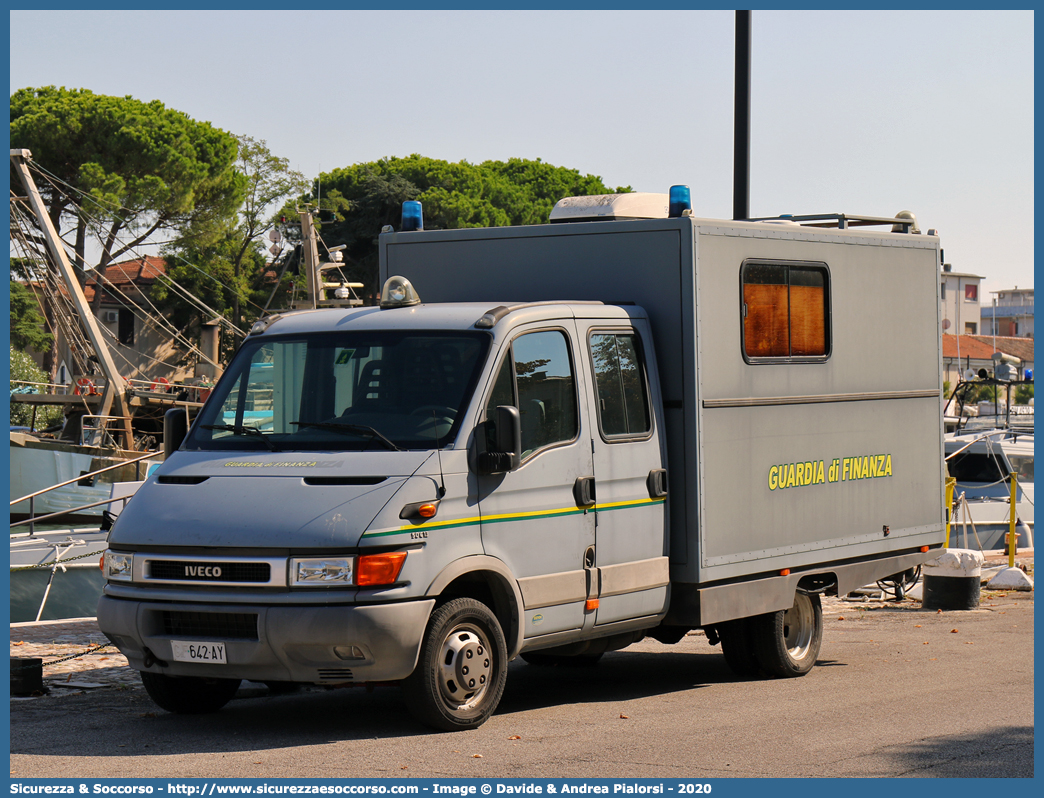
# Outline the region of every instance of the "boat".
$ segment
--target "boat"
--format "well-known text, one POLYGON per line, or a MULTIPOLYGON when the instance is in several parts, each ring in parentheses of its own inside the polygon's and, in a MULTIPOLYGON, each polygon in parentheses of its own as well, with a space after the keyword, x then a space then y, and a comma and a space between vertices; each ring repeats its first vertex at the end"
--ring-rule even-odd
POLYGON ((67 385, 11 384, 11 401, 34 406, 55 405, 64 409, 65 423, 59 431, 10 430, 10 514, 13 522, 65 511, 62 523, 100 522, 112 483, 142 480, 164 459, 157 440, 165 411, 173 406, 201 407, 203 387, 172 385, 164 376, 153 380, 127 380, 119 375, 112 352, 72 268, 29 169, 27 151, 12 150, 12 170, 19 178, 26 196, 11 195, 11 232, 24 266, 34 276, 54 320, 54 334, 61 333, 69 348, 69 356, 81 372, 90 369, 91 374, 67 385), (143 451, 152 455, 142 463, 143 451))
POLYGON ((1010 529, 1011 495, 1011 474, 1015 474, 1017 548, 1033 548, 1034 504, 1034 434, 1013 428, 976 429, 972 427, 944 435, 944 450, 948 472, 956 481, 954 492, 955 509, 950 537, 950 547, 975 548, 985 551, 1006 548, 1006 536, 1010 529))
POLYGON ((107 498, 103 505, 108 508, 100 526, 72 528, 37 528, 35 522, 31 523, 28 531, 11 533, 10 541, 10 623, 94 617, 105 579, 100 568, 100 558, 107 547, 108 529, 142 483, 134 482, 111 482, 106 492, 107 498))

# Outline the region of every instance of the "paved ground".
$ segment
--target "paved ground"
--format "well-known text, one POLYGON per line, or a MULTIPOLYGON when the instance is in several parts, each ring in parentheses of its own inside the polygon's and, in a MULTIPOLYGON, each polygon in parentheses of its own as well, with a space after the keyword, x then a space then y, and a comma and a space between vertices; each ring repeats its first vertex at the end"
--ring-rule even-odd
MULTIPOLYGON (((893 776, 990 777, 1033 775, 1033 593, 984 591, 980 608, 966 612, 930 612, 911 599, 898 604, 865 597, 856 602, 831 598, 824 602, 825 640, 818 668, 801 680, 737 679, 701 633, 693 633, 675 647, 649 640, 607 656, 593 669, 546 669, 512 662, 505 697, 497 714, 478 731, 450 735, 424 732, 407 716, 395 688, 337 690, 309 689, 290 696, 270 696, 262 686, 246 683, 235 701, 215 716, 172 716, 154 707, 120 654, 111 648, 44 668, 47 693, 39 698, 11 699, 11 771, 13 776, 294 777, 412 776, 555 777, 893 776)), ((42 656, 47 663, 104 641, 92 620, 11 627, 11 656, 42 656)))

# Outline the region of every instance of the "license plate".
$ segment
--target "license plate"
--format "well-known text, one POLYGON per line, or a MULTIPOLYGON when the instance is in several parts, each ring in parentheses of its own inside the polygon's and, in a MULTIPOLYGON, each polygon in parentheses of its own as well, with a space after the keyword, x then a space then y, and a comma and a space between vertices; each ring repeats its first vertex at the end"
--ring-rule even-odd
POLYGON ((173 660, 181 662, 186 662, 216 664, 227 664, 225 644, 221 643, 194 641, 182 641, 172 640, 173 660))

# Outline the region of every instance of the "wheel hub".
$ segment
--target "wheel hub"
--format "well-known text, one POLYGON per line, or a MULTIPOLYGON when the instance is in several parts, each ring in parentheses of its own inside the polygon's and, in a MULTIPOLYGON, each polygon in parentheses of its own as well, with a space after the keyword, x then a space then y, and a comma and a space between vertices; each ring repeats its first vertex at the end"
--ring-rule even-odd
POLYGON ((490 682, 490 675, 492 671, 492 661, 489 646, 477 630, 470 628, 455 628, 447 637, 443 644, 440 671, 440 687, 443 695, 449 704, 459 709, 466 709, 478 703, 490 682))
POLYGON ((811 600, 805 595, 798 593, 793 607, 785 611, 783 620, 785 643, 791 656, 798 660, 802 659, 807 653, 812 641, 814 629, 814 612, 811 600))

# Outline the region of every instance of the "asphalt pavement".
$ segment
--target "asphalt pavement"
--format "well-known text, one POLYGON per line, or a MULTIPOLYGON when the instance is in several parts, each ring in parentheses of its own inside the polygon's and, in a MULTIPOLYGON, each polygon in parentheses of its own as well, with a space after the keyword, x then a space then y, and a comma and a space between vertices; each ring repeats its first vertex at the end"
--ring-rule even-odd
MULTIPOLYGON (((497 713, 479 730, 437 734, 417 725, 407 713, 397 688, 306 689, 291 695, 273 695, 249 682, 220 714, 176 717, 155 707, 130 670, 106 683, 102 670, 121 671, 111 659, 48 680, 50 690, 40 698, 11 700, 11 777, 301 778, 406 777, 564 778, 569 777, 665 778, 788 777, 1031 777, 1033 773, 1033 593, 983 591, 980 608, 961 612, 924 611, 917 601, 825 600, 825 639, 817 667, 803 678, 783 680, 750 679, 733 676, 717 648, 697 631, 672 647, 648 639, 586 668, 543 668, 512 662, 505 695, 497 713), (82 688, 52 686, 55 678, 101 686, 82 688)), ((12 627, 12 657, 36 645, 78 645, 77 639, 51 633, 51 642, 27 641, 12 627)))

